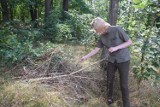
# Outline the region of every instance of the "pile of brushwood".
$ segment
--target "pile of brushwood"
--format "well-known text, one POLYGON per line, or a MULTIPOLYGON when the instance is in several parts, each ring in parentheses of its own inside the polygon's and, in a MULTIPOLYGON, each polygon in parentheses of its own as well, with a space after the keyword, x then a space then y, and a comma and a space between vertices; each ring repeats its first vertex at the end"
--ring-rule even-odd
POLYGON ((89 65, 83 66, 83 68, 81 64, 76 63, 68 58, 69 59, 65 59, 60 55, 64 56, 60 53, 58 52, 54 52, 53 50, 49 52, 47 52, 43 55, 35 59, 28 58, 22 63, 18 65, 14 68, 11 70, 19 69, 19 74, 17 70, 16 71, 14 78, 16 79, 38 83, 48 85, 53 89, 56 91, 60 91, 64 96, 65 100, 71 101, 76 103, 79 102, 85 102, 89 99, 96 96, 105 96, 106 91, 104 91, 106 87, 105 82, 103 75, 104 74, 99 71, 100 69, 99 64, 100 60, 89 65))

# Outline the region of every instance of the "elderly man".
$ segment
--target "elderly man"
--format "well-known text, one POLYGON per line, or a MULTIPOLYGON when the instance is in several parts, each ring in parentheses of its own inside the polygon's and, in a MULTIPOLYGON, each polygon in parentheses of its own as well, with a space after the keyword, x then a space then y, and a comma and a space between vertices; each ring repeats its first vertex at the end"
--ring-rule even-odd
POLYGON ((108 23, 103 20, 102 18, 98 17, 92 20, 92 27, 99 36, 99 39, 97 43, 97 47, 94 49, 89 53, 81 58, 80 61, 82 62, 86 60, 90 57, 96 54, 99 50, 105 46, 109 52, 110 55, 109 55, 107 67, 107 88, 108 97, 107 101, 108 105, 112 104, 113 102, 113 84, 116 70, 118 69, 120 77, 120 83, 122 95, 123 105, 123 107, 130 107, 129 95, 128 84, 128 77, 130 61, 130 55, 129 51, 127 47, 132 44, 132 42, 129 38, 125 32, 121 27, 117 26, 112 26, 108 23))

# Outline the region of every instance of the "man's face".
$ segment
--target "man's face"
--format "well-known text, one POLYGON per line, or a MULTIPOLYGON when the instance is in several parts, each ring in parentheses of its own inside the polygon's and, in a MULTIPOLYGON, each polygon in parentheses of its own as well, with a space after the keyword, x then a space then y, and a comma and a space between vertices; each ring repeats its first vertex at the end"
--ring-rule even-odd
POLYGON ((97 34, 100 35, 101 35, 102 31, 103 30, 99 28, 95 28, 97 29, 94 29, 97 34))

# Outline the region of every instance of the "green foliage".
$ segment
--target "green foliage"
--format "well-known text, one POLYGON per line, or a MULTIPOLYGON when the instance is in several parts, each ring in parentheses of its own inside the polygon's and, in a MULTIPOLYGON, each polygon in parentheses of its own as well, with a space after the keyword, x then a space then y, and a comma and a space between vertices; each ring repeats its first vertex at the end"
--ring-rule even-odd
POLYGON ((68 13, 70 17, 68 17, 70 18, 66 20, 66 23, 70 25, 72 32, 71 30, 72 34, 72 35, 74 39, 79 41, 80 42, 86 40, 88 40, 86 39, 90 36, 90 32, 89 30, 91 29, 90 24, 92 20, 93 16, 90 14, 86 14, 80 15, 76 10, 72 10, 74 11, 71 11, 68 13))
POLYGON ((92 1, 93 3, 93 4, 89 6, 93 7, 91 8, 93 11, 92 15, 93 13, 96 17, 97 16, 101 17, 107 21, 108 17, 109 9, 108 5, 109 7, 109 0, 108 1, 104 0, 96 0, 92 1))
POLYGON ((33 28, 27 29, 18 29, 13 26, 9 25, 4 25, 2 29, 0 31, 0 36, 1 34, 0 41, 0 52, 1 66, 10 66, 15 64, 23 60, 29 56, 32 57, 32 56, 36 56, 36 53, 34 49, 34 45, 35 45, 37 40, 41 40, 40 39, 43 35, 41 33, 38 29, 31 29, 33 28))
POLYGON ((45 22, 44 31, 45 35, 45 39, 53 41, 55 41, 56 36, 57 32, 57 28, 56 24, 59 23, 60 23, 61 12, 57 10, 56 10, 52 12, 51 13, 48 17, 45 22))
POLYGON ((60 20, 61 16, 61 12, 58 10, 56 10, 51 13, 51 14, 46 20, 44 30, 45 28, 44 34, 45 32, 45 37, 46 39, 51 41, 54 42, 63 42, 69 39, 71 39, 72 35, 71 34, 71 29, 69 25, 65 23, 60 20))
POLYGON ((137 78, 141 81, 141 80, 146 79, 152 78, 153 79, 157 79, 160 77, 159 70, 160 66, 159 46, 160 40, 158 32, 158 28, 157 28, 156 24, 158 24, 157 20, 158 18, 158 6, 156 5, 158 1, 140 0, 133 0, 133 2, 125 1, 121 2, 120 7, 122 7, 121 11, 120 9, 120 14, 119 18, 118 23, 119 24, 124 27, 124 28, 130 36, 134 44, 131 48, 132 55, 134 59, 133 60, 133 72, 137 78))
POLYGON ((91 10, 89 5, 86 4, 85 0, 70 0, 69 3, 69 9, 71 10, 75 10, 82 14, 83 13, 87 14, 92 12, 92 10, 91 10))
MULTIPOLYGON (((44 0, 8 0, 9 5, 13 8, 13 11, 17 13, 17 12, 21 12, 21 13, 28 10, 29 8, 29 6, 34 6, 35 5, 39 6, 43 6, 43 4, 44 0), (19 9, 23 9, 24 10, 19 10, 19 9)), ((16 16, 20 15, 18 14, 14 15, 16 16)))
POLYGON ((160 47, 160 38, 159 38, 157 33, 158 31, 159 30, 155 28, 151 28, 153 29, 149 31, 149 30, 145 32, 146 34, 146 35, 145 34, 146 40, 143 43, 141 47, 142 47, 141 50, 141 64, 139 65, 134 66, 133 69, 134 74, 135 72, 136 77, 138 77, 140 79, 144 78, 145 79, 151 78, 155 79, 159 79, 160 78, 160 74, 159 70, 160 66, 160 49, 159 51, 160 47), (151 36, 147 35, 148 34, 153 35, 151 36), (146 37, 146 36, 149 36, 150 37, 146 37), (151 33, 151 34, 149 33, 150 31, 151 33))
POLYGON ((50 15, 46 21, 45 28, 45 32, 46 38, 52 41, 57 42, 62 42, 75 40, 80 42, 87 39, 88 38, 90 34, 89 30, 91 29, 89 24, 91 21, 93 16, 90 14, 86 14, 80 15, 78 11, 74 10, 66 13, 67 17, 65 20, 59 20, 61 17, 60 11, 55 11, 50 15))
POLYGON ((66 24, 58 24, 56 25, 57 29, 57 35, 56 33, 57 36, 55 38, 57 42, 64 42, 68 40, 72 39, 71 30, 70 26, 66 24))

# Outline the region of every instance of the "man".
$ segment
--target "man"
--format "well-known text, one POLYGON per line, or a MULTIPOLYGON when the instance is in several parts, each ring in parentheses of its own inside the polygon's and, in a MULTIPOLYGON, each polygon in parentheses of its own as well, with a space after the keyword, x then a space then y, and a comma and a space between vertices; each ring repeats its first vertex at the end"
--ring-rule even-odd
POLYGON ((130 107, 129 95, 128 84, 128 77, 130 61, 130 56, 129 51, 127 47, 132 44, 132 42, 129 38, 125 32, 121 27, 117 26, 112 26, 108 23, 103 20, 102 18, 98 17, 92 20, 92 27, 99 36, 99 39, 97 43, 97 47, 91 51, 91 52, 84 56, 80 59, 81 62, 86 60, 90 57, 94 55, 99 52, 99 50, 105 46, 109 52, 110 55, 109 55, 107 67, 107 88, 108 97, 107 101, 108 105, 112 104, 113 102, 113 83, 115 75, 116 70, 118 69, 120 76, 120 83, 122 95, 123 105, 123 107, 130 107))

